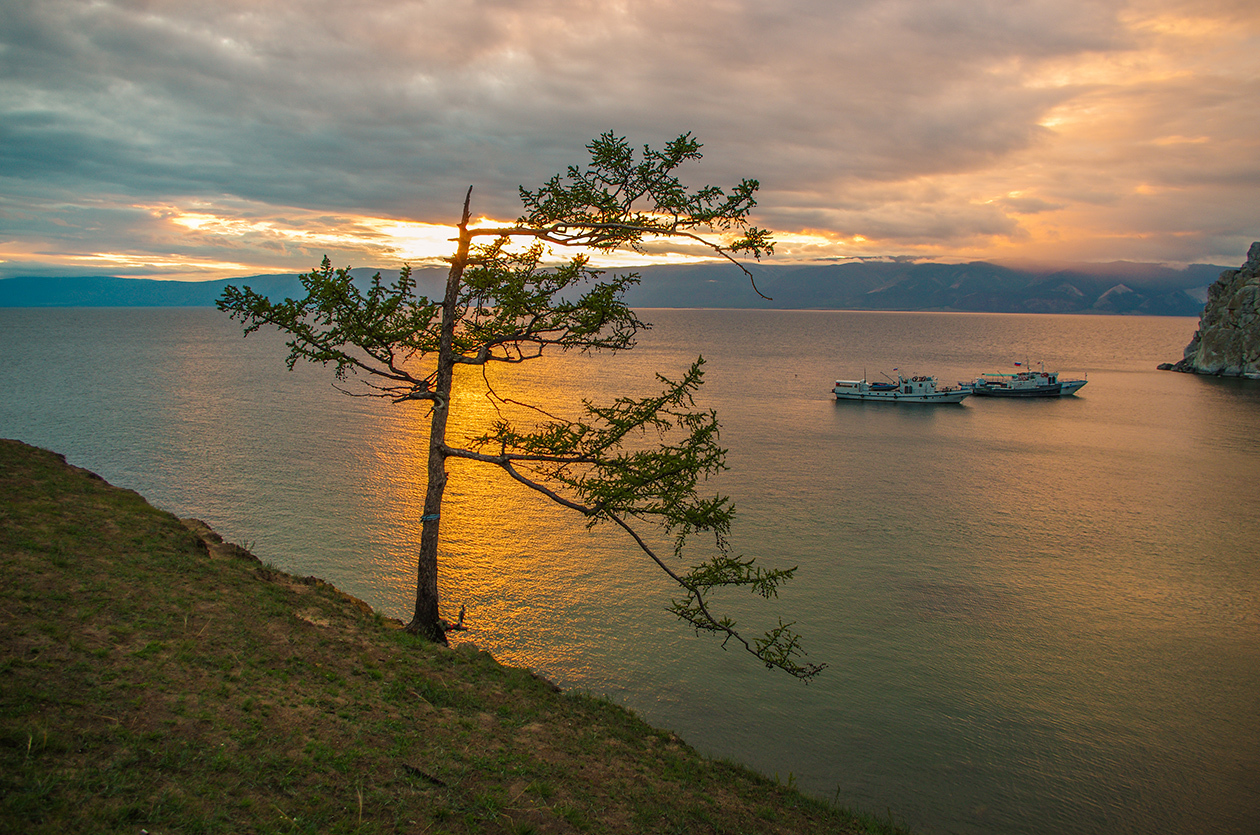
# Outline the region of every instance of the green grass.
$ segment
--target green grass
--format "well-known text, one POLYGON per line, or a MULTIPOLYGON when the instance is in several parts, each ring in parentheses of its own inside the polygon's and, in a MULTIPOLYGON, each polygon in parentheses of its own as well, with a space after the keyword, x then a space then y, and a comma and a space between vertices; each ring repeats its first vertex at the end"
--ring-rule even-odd
POLYGON ((0 833, 520 833, 745 833, 898 832, 890 825, 828 805, 732 763, 705 759, 675 737, 600 698, 563 692, 526 670, 506 668, 472 646, 447 649, 417 639, 324 582, 293 577, 257 562, 247 551, 191 526, 49 453, 12 441, 0 441, 0 643, 0 833))

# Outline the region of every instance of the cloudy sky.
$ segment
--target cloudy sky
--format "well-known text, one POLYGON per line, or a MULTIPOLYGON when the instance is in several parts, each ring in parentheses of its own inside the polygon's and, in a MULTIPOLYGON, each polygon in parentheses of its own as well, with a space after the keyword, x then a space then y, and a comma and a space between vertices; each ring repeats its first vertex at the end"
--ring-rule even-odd
POLYGON ((201 279, 309 269, 327 253, 338 265, 390 267, 443 253, 467 186, 474 186, 474 213, 501 220, 520 214, 516 191, 584 159, 586 142, 606 130, 654 146, 689 130, 705 144, 705 158, 686 175, 694 184, 761 180, 756 222, 777 231, 781 244, 772 261, 913 255, 944 259, 1200 262, 1237 265, 1260 234, 1260 5, 1253 0, 247 0, 0 0, 0 276, 98 274, 201 279))

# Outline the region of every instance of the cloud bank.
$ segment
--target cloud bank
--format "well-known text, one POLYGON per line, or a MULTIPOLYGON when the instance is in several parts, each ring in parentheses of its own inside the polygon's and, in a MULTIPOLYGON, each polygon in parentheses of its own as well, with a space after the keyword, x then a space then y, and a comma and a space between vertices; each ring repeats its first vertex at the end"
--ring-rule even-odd
POLYGON ((378 1, 268 0, 10 0, 0 29, 0 275, 81 272, 202 278, 306 269, 327 253, 339 263, 384 265, 442 250, 443 233, 428 225, 453 223, 467 186, 474 186, 475 210, 491 218, 515 218, 517 185, 534 185, 584 157, 583 144, 606 129, 653 146, 689 130, 707 145, 695 181, 731 184, 748 175, 762 181, 758 222, 783 233, 778 259, 914 256, 940 258, 1129 260, 1234 263, 1260 233, 1255 217, 1260 185, 1260 9, 1243 0, 788 0, 773 5, 746 0, 600 2, 552 0, 378 1))

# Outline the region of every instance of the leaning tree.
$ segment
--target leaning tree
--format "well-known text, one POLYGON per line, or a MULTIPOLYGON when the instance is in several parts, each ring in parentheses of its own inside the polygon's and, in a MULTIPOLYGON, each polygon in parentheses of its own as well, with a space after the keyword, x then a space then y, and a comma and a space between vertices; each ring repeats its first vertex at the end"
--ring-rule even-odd
POLYGON ((716 413, 696 407, 694 396, 702 381, 702 357, 674 379, 657 374, 660 391, 643 398, 620 397, 606 406, 583 402, 572 420, 556 417, 554 403, 538 409, 547 419, 521 427, 501 417, 487 432, 456 447, 446 438, 454 376, 458 368, 520 363, 543 356, 544 350, 618 351, 632 348, 643 324, 623 301, 624 292, 640 278, 634 274, 609 277, 590 266, 586 252, 640 247, 651 239, 685 239, 704 246, 753 277, 734 257, 738 252, 757 257, 772 251, 771 236, 748 222, 758 182, 746 179, 728 191, 710 185, 692 191, 674 173, 683 162, 700 158, 700 143, 686 133, 657 150, 645 146, 640 156, 622 139, 608 132, 589 144, 590 162, 585 168, 571 167, 536 190, 519 189, 525 213, 511 226, 470 226, 471 187, 466 194, 443 299, 420 296, 408 267, 387 287, 377 273, 364 293, 353 283, 349 269, 334 269, 326 257, 321 267, 301 277, 307 297, 276 302, 247 288, 226 287, 217 307, 243 322, 246 336, 266 324, 287 332, 290 370, 298 359, 334 365, 337 380, 360 374, 365 393, 403 403, 426 400, 431 409, 427 485, 418 558, 415 609, 407 630, 444 644, 449 626, 439 615, 438 559, 447 458, 457 457, 498 467, 520 484, 585 517, 588 525, 615 524, 683 591, 670 610, 689 625, 742 646, 766 664, 808 681, 823 668, 804 661, 798 634, 781 621, 761 637, 744 637, 734 620, 713 610, 712 590, 739 586, 769 599, 796 569, 766 569, 729 551, 727 539, 735 508, 725 495, 700 496, 699 482, 725 468, 716 413), (689 543, 698 532, 713 538, 710 555, 682 571, 689 543), (675 552, 671 560, 651 544, 647 528, 662 531, 675 552), (579 252, 558 265, 549 259, 556 246, 579 252))

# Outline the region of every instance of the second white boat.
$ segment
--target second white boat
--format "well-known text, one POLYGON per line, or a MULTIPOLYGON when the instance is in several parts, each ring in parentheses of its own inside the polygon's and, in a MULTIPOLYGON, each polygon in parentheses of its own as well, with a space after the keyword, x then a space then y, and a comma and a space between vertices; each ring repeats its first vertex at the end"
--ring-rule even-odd
POLYGON ((986 373, 977 378, 971 386, 975 396, 1028 398, 1031 397, 1056 397, 1073 395, 1086 384, 1087 379, 1071 380, 1060 380, 1058 372, 1046 372, 1043 362, 1040 371, 1024 370, 1011 374, 995 373, 986 373))

